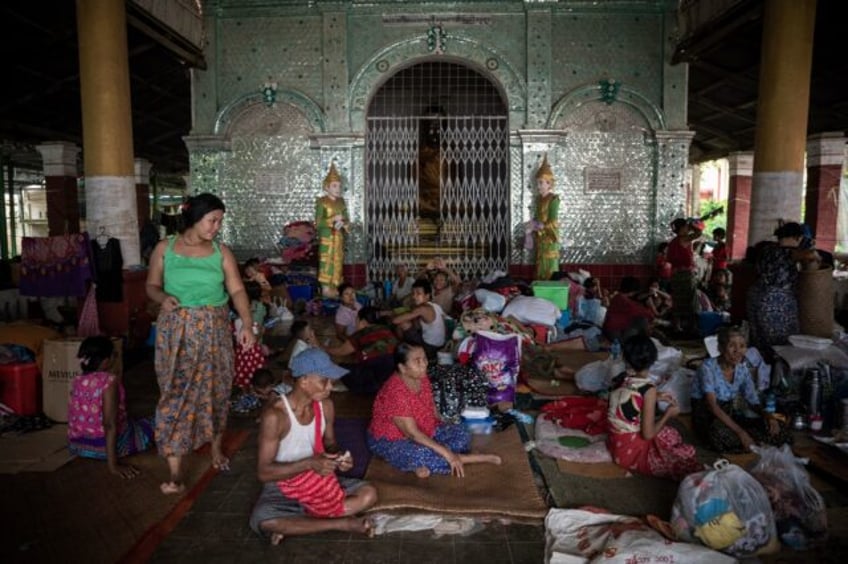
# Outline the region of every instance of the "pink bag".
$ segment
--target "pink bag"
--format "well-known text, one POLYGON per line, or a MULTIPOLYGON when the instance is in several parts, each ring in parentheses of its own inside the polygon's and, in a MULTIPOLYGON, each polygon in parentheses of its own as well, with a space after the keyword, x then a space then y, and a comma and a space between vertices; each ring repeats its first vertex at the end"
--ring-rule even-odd
POLYGON ((99 325, 99 321, 96 298, 95 285, 91 284, 80 314, 77 332, 78 336, 83 337, 87 337, 100 335, 101 331, 99 325))

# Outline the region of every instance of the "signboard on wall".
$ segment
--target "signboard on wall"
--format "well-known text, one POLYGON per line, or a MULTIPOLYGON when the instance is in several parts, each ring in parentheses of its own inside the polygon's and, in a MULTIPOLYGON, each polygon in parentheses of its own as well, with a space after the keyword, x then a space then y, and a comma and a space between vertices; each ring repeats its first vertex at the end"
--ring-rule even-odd
POLYGON ((622 189, 622 183, 621 179, 622 173, 621 169, 599 168, 586 168, 584 171, 584 189, 586 193, 603 192, 620 192, 622 189))

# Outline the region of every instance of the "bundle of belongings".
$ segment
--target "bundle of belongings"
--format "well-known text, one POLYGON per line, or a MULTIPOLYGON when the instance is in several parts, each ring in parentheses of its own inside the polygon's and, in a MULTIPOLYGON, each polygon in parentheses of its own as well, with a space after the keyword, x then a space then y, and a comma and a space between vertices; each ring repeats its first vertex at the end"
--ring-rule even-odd
POLYGON ((310 221, 297 221, 287 224, 283 229, 283 235, 278 242, 283 260, 286 264, 309 266, 317 266, 318 256, 318 245, 317 232, 314 223, 310 221))

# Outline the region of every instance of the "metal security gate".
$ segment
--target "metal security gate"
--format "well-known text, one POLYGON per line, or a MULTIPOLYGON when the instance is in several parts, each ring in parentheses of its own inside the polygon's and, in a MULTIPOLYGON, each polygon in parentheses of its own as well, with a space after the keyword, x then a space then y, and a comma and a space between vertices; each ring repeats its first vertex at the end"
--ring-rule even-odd
POLYGON ((479 277, 495 270, 508 271, 510 229, 509 224, 508 139, 507 118, 499 116, 473 116, 451 117, 413 116, 393 118, 369 118, 366 142, 366 211, 371 254, 368 266, 369 279, 378 280, 393 277, 395 265, 404 264, 419 268, 437 256, 444 259, 464 279, 479 277), (433 146, 420 142, 421 124, 429 124, 433 146))
POLYGON ((368 266, 368 276, 371 282, 394 278, 395 267, 400 264, 411 265, 417 263, 418 228, 418 120, 411 118, 369 118, 366 146, 366 224, 371 251, 368 266))
POLYGON ((393 277, 396 265, 403 264, 418 269, 437 256, 443 258, 463 278, 476 278, 497 269, 506 271, 508 267, 510 232, 509 157, 507 107, 499 90, 490 79, 475 70, 455 62, 439 60, 420 63, 401 70, 387 80, 374 95, 369 105, 366 132, 365 170, 365 217, 369 244, 368 275, 372 282, 393 277))

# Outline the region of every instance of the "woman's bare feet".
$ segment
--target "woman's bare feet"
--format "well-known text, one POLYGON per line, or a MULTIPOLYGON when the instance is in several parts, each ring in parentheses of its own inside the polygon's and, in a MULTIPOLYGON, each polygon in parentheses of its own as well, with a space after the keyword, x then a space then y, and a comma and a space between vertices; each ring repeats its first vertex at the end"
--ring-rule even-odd
POLYGON ((216 470, 223 471, 229 471, 230 469, 229 463, 229 459, 223 455, 219 455, 218 457, 213 456, 212 465, 216 470))
POLYGON ((160 485, 160 489, 162 493, 166 495, 179 494, 183 493, 185 490, 185 485, 181 483, 173 481, 168 482, 164 482, 160 485))
POLYGON ((356 532, 364 534, 371 539, 375 534, 375 524, 369 517, 350 517, 349 520, 351 532, 356 532))
POLYGON ((419 478, 428 478, 431 474, 430 469, 426 467, 419 467, 414 470, 415 475, 419 478))

